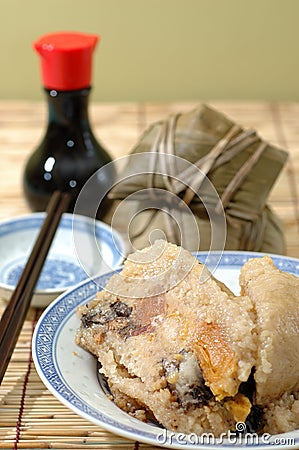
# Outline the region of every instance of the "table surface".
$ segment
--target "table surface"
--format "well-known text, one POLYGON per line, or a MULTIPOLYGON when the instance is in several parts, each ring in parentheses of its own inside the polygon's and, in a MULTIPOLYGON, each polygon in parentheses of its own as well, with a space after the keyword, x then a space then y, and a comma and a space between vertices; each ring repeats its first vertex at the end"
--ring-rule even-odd
MULTIPOLYGON (((35 324, 40 312, 31 308, 0 389, 0 448, 64 448, 139 449, 152 449, 156 447, 131 441, 111 434, 76 415, 53 397, 40 380, 35 370, 31 357, 31 339, 35 324)), ((208 102, 246 128, 255 128, 264 139, 289 151, 289 158, 269 196, 268 203, 283 221, 285 230, 287 256, 299 257, 299 103, 233 102, 208 102)), ((30 212, 23 197, 21 181, 25 162, 44 133, 46 121, 46 106, 41 102, 0 101, 0 154, 2 169, 0 181, 0 220, 30 212)), ((188 103, 149 104, 90 104, 90 118, 95 134, 115 158, 125 155, 130 151, 148 125, 158 120, 168 117, 171 113, 188 111, 200 102, 188 103)), ((5 303, 0 298, 0 312, 4 310, 5 303)))

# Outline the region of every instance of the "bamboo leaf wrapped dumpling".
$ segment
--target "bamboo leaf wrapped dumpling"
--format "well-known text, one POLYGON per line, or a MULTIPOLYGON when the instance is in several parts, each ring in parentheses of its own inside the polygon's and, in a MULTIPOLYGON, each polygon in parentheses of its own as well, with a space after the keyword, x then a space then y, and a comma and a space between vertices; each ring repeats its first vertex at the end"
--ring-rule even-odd
MULTIPOLYGON (((159 211, 143 207, 143 199, 136 200, 139 205, 139 215, 135 214, 138 206, 134 209, 134 229, 130 237, 135 247, 142 247, 148 244, 149 236, 154 229, 161 229, 168 240, 177 244, 183 243, 181 239, 185 234, 184 247, 191 251, 211 249, 212 232, 211 227, 211 210, 217 215, 224 211, 227 230, 224 248, 229 249, 259 251, 278 253, 284 253, 284 240, 282 227, 279 219, 267 205, 267 198, 287 158, 287 152, 276 147, 262 140, 254 130, 246 130, 215 109, 203 104, 189 112, 175 115, 151 125, 142 135, 132 151, 126 165, 118 176, 118 182, 108 195, 115 202, 107 221, 111 220, 114 210, 121 200, 135 199, 134 194, 142 191, 146 197, 149 188, 166 191, 182 200, 191 211, 193 217, 180 211, 180 220, 176 220, 180 229, 180 233, 175 233, 170 218, 177 207, 172 201, 159 211), (200 239, 194 234, 190 236, 190 221, 195 220, 200 234, 200 239), (215 193, 211 194, 211 184, 215 189, 215 193)), ((217 242, 213 249, 220 249, 221 245, 217 242)), ((130 208, 125 208, 129 216, 130 208)), ((122 223, 127 225, 123 216, 122 223)), ((119 225, 116 220, 115 227, 119 225)))

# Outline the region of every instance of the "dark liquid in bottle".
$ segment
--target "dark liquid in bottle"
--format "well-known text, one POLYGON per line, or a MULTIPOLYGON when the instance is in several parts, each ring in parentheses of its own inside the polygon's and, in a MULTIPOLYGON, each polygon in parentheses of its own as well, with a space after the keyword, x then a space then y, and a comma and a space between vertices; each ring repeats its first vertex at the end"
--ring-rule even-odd
MULTIPOLYGON (((46 90, 48 105, 48 125, 44 138, 29 159, 25 168, 23 182, 25 196, 31 209, 35 211, 45 211, 51 195, 55 190, 70 192, 72 199, 68 212, 72 212, 78 195, 86 182, 97 170, 103 167, 97 180, 97 186, 94 195, 98 195, 100 200, 112 184, 115 174, 111 158, 94 136, 89 123, 88 114, 88 100, 90 88, 73 91, 66 91, 46 90)), ((102 218, 109 206, 105 195, 104 200, 100 202, 97 218, 102 218)))

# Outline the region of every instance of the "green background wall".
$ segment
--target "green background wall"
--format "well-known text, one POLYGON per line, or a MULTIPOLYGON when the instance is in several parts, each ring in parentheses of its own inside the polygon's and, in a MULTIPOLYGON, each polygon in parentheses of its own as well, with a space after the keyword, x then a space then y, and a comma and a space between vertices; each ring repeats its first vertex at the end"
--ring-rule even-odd
POLYGON ((77 0, 1 0, 1 16, 0 39, 1 51, 0 82, 0 99, 41 99, 43 95, 40 82, 38 57, 32 49, 32 42, 41 35, 52 31, 73 30, 101 34, 101 41, 95 52, 93 76, 93 99, 99 101, 152 101, 228 99, 237 100, 299 100, 299 0, 77 0))

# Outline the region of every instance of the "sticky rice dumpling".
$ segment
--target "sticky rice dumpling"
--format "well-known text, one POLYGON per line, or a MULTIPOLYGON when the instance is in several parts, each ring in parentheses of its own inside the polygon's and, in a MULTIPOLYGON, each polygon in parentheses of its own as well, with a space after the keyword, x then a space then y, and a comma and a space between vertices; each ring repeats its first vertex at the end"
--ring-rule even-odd
POLYGON ((143 134, 133 149, 124 168, 120 170, 117 183, 108 195, 115 202, 105 220, 110 222, 116 209, 120 202, 127 200, 127 205, 122 212, 122 220, 112 224, 122 232, 122 225, 126 231, 133 215, 134 224, 130 237, 134 248, 142 248, 149 244, 149 237, 152 231, 158 229, 162 231, 168 241, 181 245, 190 251, 205 250, 211 248, 218 250, 222 248, 229 249, 283 253, 285 249, 282 225, 279 219, 267 204, 269 194, 287 158, 287 152, 267 143, 253 130, 246 130, 218 111, 204 104, 189 112, 175 115, 151 125, 143 134), (144 206, 144 199, 131 195, 142 191, 150 197, 149 189, 164 190, 171 194, 168 198, 178 197, 188 206, 199 230, 200 240, 197 235, 190 236, 190 215, 181 210, 179 220, 177 220, 175 203, 170 200, 158 211, 153 208, 144 206), (212 235, 211 222, 213 213, 225 215, 226 236, 211 246, 212 235), (129 204, 134 203, 134 198, 136 203, 131 217, 129 204), (181 164, 181 158, 190 164, 185 166, 181 164), (178 234, 174 230, 176 221, 179 228, 178 234), (210 191, 213 185, 215 192, 210 191), (174 214, 175 220, 170 219, 174 214))
POLYGON ((196 433, 211 432, 218 436, 230 430, 235 431, 237 422, 245 422, 251 431, 275 433, 289 431, 299 427, 299 383, 298 350, 299 346, 298 313, 299 299, 298 278, 279 271, 268 258, 257 258, 244 265, 240 279, 242 291, 240 296, 234 295, 224 284, 213 277, 206 267, 187 251, 173 244, 158 239, 152 247, 146 248, 129 256, 121 273, 112 276, 103 290, 99 292, 94 300, 79 308, 78 313, 81 319, 81 325, 77 333, 77 343, 97 357, 101 364, 101 373, 107 377, 113 400, 120 407, 140 420, 154 420, 167 429, 184 433, 196 433))
POLYGON ((103 291, 99 292, 96 299, 80 310, 82 325, 77 336, 77 342, 97 356, 102 365, 102 372, 107 377, 115 402, 126 410, 134 414, 142 410, 170 430, 201 433, 210 428, 216 434, 233 427, 236 422, 246 419, 251 407, 250 400, 238 392, 240 384, 246 381, 250 375, 256 351, 256 338, 253 331, 253 311, 251 302, 246 297, 237 297, 225 286, 207 273, 207 269, 188 252, 177 246, 160 240, 151 247, 128 257, 121 273, 113 275, 103 291), (235 317, 240 317, 239 322, 235 323, 235 317), (168 289, 170 277, 172 287, 168 289))
POLYGON ((256 314, 256 327, 258 338, 258 352, 256 368, 254 377, 256 384, 256 399, 259 404, 265 404, 271 399, 280 397, 285 392, 299 391, 299 279, 294 275, 279 270, 268 255, 261 258, 252 258, 242 266, 240 277, 241 294, 248 296, 253 303, 256 314))

